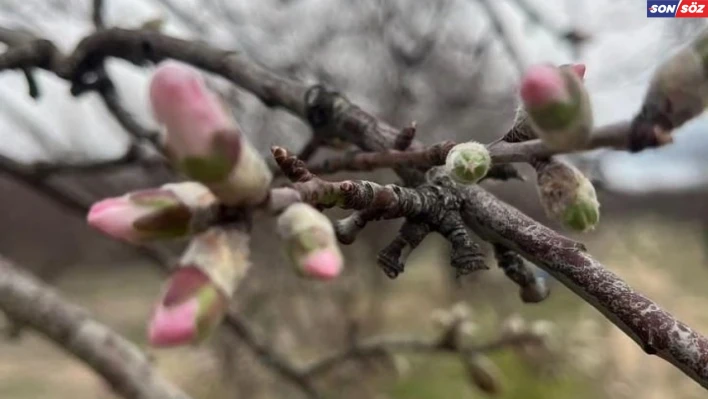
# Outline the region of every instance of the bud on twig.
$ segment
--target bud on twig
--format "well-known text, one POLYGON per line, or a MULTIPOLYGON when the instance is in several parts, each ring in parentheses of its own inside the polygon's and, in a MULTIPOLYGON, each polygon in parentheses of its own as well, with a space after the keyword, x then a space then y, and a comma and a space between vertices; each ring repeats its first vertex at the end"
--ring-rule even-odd
POLYGON ((549 65, 538 65, 530 68, 523 77, 520 92, 523 104, 528 116, 528 120, 539 137, 551 148, 555 150, 571 150, 583 148, 589 139, 593 124, 592 108, 588 93, 582 81, 585 69, 583 65, 565 65, 560 67, 549 65))
POLYGON ((445 168, 449 176, 455 181, 461 184, 472 184, 476 183, 484 177, 488 172, 491 166, 491 157, 487 149, 483 144, 475 142, 467 142, 456 145, 451 149, 446 158, 445 168))
POLYGON ((150 97, 154 114, 158 122, 164 125, 166 132, 165 144, 171 159, 177 168, 187 176, 204 184, 211 189, 222 202, 228 205, 253 205, 261 202, 266 198, 272 177, 265 161, 251 145, 244 136, 235 120, 231 117, 222 101, 207 88, 202 76, 199 72, 184 64, 169 61, 161 64, 154 73, 150 87, 150 97))
POLYGON ((343 257, 337 243, 335 232, 331 222, 327 217, 311 206, 303 203, 295 203, 287 208, 278 218, 278 233, 284 241, 288 256, 301 275, 324 280, 329 280, 335 278, 343 271, 343 257))
POLYGON ((94 204, 89 211, 87 218, 88 223, 93 227, 114 238, 137 244, 158 239, 174 238, 186 236, 192 233, 193 220, 197 209, 208 206, 215 201, 213 194, 201 184, 190 182, 167 184, 157 189, 142 190, 126 194, 120 197, 108 198, 94 204))
POLYGON ((708 30, 704 30, 690 45, 683 48, 659 66, 652 78, 640 112, 633 121, 632 132, 630 136, 630 150, 639 151, 647 147, 653 147, 662 145, 672 142, 671 131, 703 113, 708 103, 708 78, 705 71, 708 64, 708 30))
POLYGON ((476 387, 483 392, 491 396, 499 396, 502 392, 502 381, 501 372, 497 366, 487 357, 483 355, 475 353, 464 355, 463 360, 466 369, 470 384, 476 387))
POLYGON ((240 230, 214 227, 194 238, 180 260, 180 268, 170 276, 160 300, 156 307, 149 326, 149 341, 153 346, 160 347, 174 346, 201 342, 208 338, 220 323, 228 307, 229 301, 233 294, 238 283, 242 280, 250 265, 248 258, 248 235, 240 230))
POLYGON ((599 221, 600 213, 599 209, 600 205, 597 199, 595 190, 591 182, 576 168, 571 165, 554 159, 548 162, 544 162, 537 167, 538 190, 542 206, 549 217, 560 222, 566 227, 583 232, 594 229, 599 221))

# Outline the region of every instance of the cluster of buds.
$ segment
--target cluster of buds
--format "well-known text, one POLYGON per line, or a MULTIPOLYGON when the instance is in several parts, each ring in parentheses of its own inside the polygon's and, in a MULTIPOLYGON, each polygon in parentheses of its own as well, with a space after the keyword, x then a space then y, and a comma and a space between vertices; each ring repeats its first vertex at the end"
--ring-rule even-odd
POLYGON ((575 167, 567 163, 552 159, 537 166, 537 178, 538 190, 541 203, 548 217, 560 222, 566 227, 581 232, 593 230, 599 221, 600 213, 600 207, 593 184, 575 167))
POLYGON ((199 183, 189 182, 162 185, 160 188, 143 190, 129 193, 119 197, 105 199, 96 203, 90 208, 87 218, 88 223, 93 227, 110 236, 134 244, 139 244, 158 239, 185 237, 193 233, 199 210, 207 208, 215 202, 215 197, 208 189, 199 183))
POLYGON ((170 158, 177 168, 189 178, 197 181, 208 187, 223 204, 235 206, 259 204, 266 198, 272 176, 264 160, 246 139, 236 121, 232 118, 225 105, 217 96, 208 89, 202 75, 191 67, 174 62, 165 62, 158 67, 153 76, 150 87, 150 99, 156 120, 163 125, 166 132, 165 145, 170 158))
POLYGON ((343 257, 338 245, 334 229, 329 219, 316 209, 309 205, 302 203, 295 203, 287 208, 279 217, 277 223, 277 228, 279 235, 283 239, 288 257, 295 266, 298 273, 306 277, 324 280, 329 280, 336 277, 343 271, 343 257))
POLYGON ((169 278, 152 316, 148 333, 149 342, 155 347, 166 347, 201 342, 211 335, 222 320, 237 285, 243 278, 249 266, 248 255, 248 235, 235 229, 213 228, 194 237, 179 263, 178 268, 169 278))
POLYGON ((528 137, 533 133, 552 149, 556 150, 565 151, 583 148, 588 142, 593 126, 592 108, 588 92, 584 85, 583 80, 585 72, 585 66, 581 64, 556 66, 543 64, 531 67, 523 76, 520 89, 520 94, 525 113, 521 112, 521 116, 517 115, 517 122, 529 123, 532 128, 518 129, 518 133, 528 137))
POLYGON ((487 148, 483 144, 476 142, 466 142, 454 146, 449 152, 446 158, 445 167, 446 172, 452 179, 458 183, 467 185, 476 183, 482 179, 488 173, 491 166, 491 157, 487 148))
MULTIPOLYGON (((169 278, 149 324, 148 339, 152 346, 163 347, 202 342, 216 329, 223 317, 236 287, 248 268, 248 235, 237 228, 232 221, 217 220, 221 210, 255 206, 264 202, 268 196, 272 175, 265 162, 245 138, 240 128, 217 96, 208 89, 202 76, 193 68, 174 62, 166 62, 157 67, 150 84, 150 98, 155 117, 165 130, 164 142, 168 156, 176 168, 192 181, 165 185, 158 188, 132 192, 119 197, 105 199, 93 205, 87 216, 88 224, 114 238, 138 245, 154 240, 187 237, 192 238, 175 271, 169 278)), ((343 262, 331 224, 325 216, 307 205, 299 204, 290 207, 280 218, 279 229, 286 239, 289 253, 303 274, 322 279, 331 279, 341 272, 343 262)))

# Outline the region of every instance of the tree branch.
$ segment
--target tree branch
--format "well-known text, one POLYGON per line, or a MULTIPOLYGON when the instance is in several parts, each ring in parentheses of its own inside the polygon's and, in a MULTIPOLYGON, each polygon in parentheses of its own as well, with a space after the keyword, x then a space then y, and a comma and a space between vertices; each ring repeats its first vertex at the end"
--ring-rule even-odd
MULTIPOLYGON (((50 42, 40 41, 10 49, 0 57, 0 69, 37 67, 49 70, 79 86, 87 84, 87 80, 106 57, 119 57, 139 65, 171 58, 186 62, 210 72, 219 74, 259 97, 267 106, 281 106, 310 123, 317 138, 345 140, 366 151, 384 151, 393 147, 400 131, 367 113, 338 93, 319 86, 308 87, 301 83, 281 77, 250 62, 237 53, 214 49, 202 43, 176 39, 155 32, 108 29, 87 36, 69 57, 62 57, 50 42)), ((646 298, 631 290, 624 282, 585 253, 581 245, 559 235, 508 206, 477 186, 444 188, 452 195, 444 198, 462 202, 462 215, 467 224, 480 230, 480 234, 521 254, 545 269, 600 311, 639 343, 647 352, 657 354, 675 365, 703 386, 708 388, 708 341, 646 298)), ((546 151, 540 142, 531 141, 518 144, 499 143, 494 146, 495 162, 519 162, 546 151)), ((409 186, 417 186, 424 182, 422 170, 396 167, 396 171, 409 186)), ((612 146, 626 147, 626 134, 608 134, 603 140, 608 139, 612 146)), ((423 149, 419 142, 413 141, 410 146, 411 152, 423 149)), ((621 124, 608 131, 615 133, 627 131, 621 124)), ((431 189, 441 187, 438 181, 431 189)), ((394 187, 379 192, 392 192, 394 187)))
MULTIPOLYGON (((343 171, 371 171, 377 169, 399 167, 413 167, 425 169, 444 164, 448 153, 457 143, 450 141, 444 141, 421 150, 415 151, 405 151, 389 150, 377 152, 362 152, 346 154, 344 156, 327 159, 307 167, 315 174, 331 174, 343 171)), ((545 145, 540 139, 512 143, 498 140, 487 145, 494 164, 499 165, 518 162, 529 162, 537 158, 545 158, 555 155, 568 153, 554 150, 545 145)), ((598 149, 613 149, 624 150, 628 149, 630 129, 629 122, 620 122, 600 127, 594 131, 590 140, 584 148, 579 148, 574 152, 580 152, 598 149)))
POLYGON ((190 399, 187 395, 164 379, 153 370, 147 357, 132 343, 113 331, 108 327, 92 319, 85 310, 68 302, 52 289, 30 275, 16 268, 6 259, 0 257, 0 308, 12 318, 35 329, 84 362, 104 378, 115 392, 128 399, 190 399))
POLYGON ((501 244, 519 253, 545 270, 594 307, 641 346, 647 354, 659 356, 677 367, 704 387, 708 388, 708 339, 676 319, 657 304, 632 289, 618 276, 607 269, 574 242, 535 221, 477 186, 469 186, 461 190, 466 204, 462 214, 468 224, 485 238, 501 244))

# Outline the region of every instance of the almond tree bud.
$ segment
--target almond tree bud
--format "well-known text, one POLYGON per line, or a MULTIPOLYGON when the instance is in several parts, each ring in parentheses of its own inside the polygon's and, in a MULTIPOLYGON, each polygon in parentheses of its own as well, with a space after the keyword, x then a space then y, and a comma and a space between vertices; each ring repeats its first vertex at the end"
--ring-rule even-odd
POLYGON ((691 44, 681 49, 657 68, 651 80, 640 112, 633 120, 632 134, 630 138, 630 150, 637 151, 671 142, 671 131, 681 126, 685 123, 701 114, 708 105, 708 78, 706 74, 708 63, 708 30, 704 30, 691 44))
POLYGON ((208 89, 201 74, 189 66, 172 61, 161 63, 154 74, 150 86, 150 98, 155 118, 166 130, 165 144, 168 152, 177 169, 191 179, 199 181, 209 187, 222 202, 229 205, 252 205, 262 202, 267 196, 272 175, 265 161, 245 138, 239 126, 229 113, 220 98, 208 89))
POLYGON ((497 366, 487 357, 483 355, 474 353, 462 358, 466 369, 470 384, 474 385, 483 392, 491 396, 499 396, 502 392, 502 383, 501 372, 497 366))
POLYGON ((89 225, 114 238, 137 244, 153 240, 188 236, 192 231, 192 222, 197 209, 210 205, 215 199, 213 195, 207 188, 200 184, 191 182, 164 185, 157 189, 142 190, 126 194, 120 197, 108 198, 94 204, 89 211, 87 218, 89 225))
POLYGON ((491 157, 487 148, 483 144, 476 142, 467 142, 456 145, 451 149, 446 158, 445 168, 449 176, 455 181, 461 184, 472 184, 476 183, 484 177, 488 172, 491 166, 491 157))
POLYGON ((242 280, 250 265, 248 258, 248 236, 243 232, 232 229, 228 230, 214 227, 194 238, 180 260, 180 267, 169 278, 160 300, 155 309, 148 328, 148 338, 151 345, 158 347, 167 347, 201 342, 208 338, 221 322, 237 284, 242 280))
POLYGON ((528 114, 528 119, 537 135, 551 148, 557 150, 571 150, 583 148, 588 142, 593 126, 592 108, 588 93, 579 74, 584 74, 584 65, 565 66, 537 65, 529 69, 523 77, 520 91, 522 101, 525 109, 528 114))
MULTIPOLYGON (((503 137, 503 141, 511 143, 528 141, 538 138, 538 136, 530 120, 527 112, 522 104, 517 108, 514 121, 512 127, 507 134, 503 137)), ((584 64, 565 64, 560 66, 558 68, 570 71, 576 74, 581 80, 584 79, 586 68, 584 64)))
POLYGON ((304 203, 295 203, 287 208, 278 218, 278 233, 284 241, 288 256, 301 275, 318 279, 327 280, 335 278, 343 271, 343 257, 339 248, 333 226, 328 218, 311 206, 304 203))
POLYGON ((576 168, 569 164, 555 160, 539 165, 537 172, 537 176, 539 195, 542 205, 548 217, 558 221, 568 228, 583 232, 594 229, 599 221, 600 213, 599 209, 600 205, 597 199, 595 190, 591 182, 576 168))

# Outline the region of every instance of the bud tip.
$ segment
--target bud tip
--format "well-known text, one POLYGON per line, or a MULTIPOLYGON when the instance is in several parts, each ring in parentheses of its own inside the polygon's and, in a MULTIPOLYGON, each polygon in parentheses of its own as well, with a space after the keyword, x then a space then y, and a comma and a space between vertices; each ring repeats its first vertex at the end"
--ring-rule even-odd
MULTIPOLYGON (((549 65, 537 65, 530 68, 524 76, 521 84, 520 93, 522 100, 527 107, 541 107, 547 104, 558 101, 566 96, 565 82, 557 68, 549 65)), ((573 67, 577 72, 576 66, 573 67)))
POLYGON ((330 249, 323 249, 310 254, 303 262, 303 270, 309 275, 316 278, 324 280, 331 280, 338 276, 342 270, 342 261, 340 256, 330 249))
POLYGON ((161 304, 158 306, 149 325, 148 338, 151 345, 157 347, 164 347, 180 345, 191 342, 196 337, 196 327, 195 322, 199 307, 197 299, 193 299, 176 306, 166 307, 161 304))

